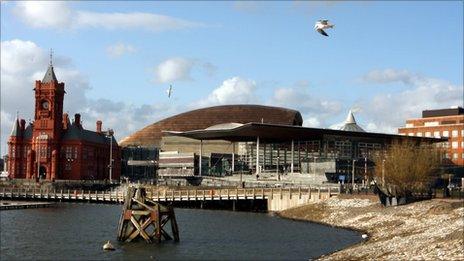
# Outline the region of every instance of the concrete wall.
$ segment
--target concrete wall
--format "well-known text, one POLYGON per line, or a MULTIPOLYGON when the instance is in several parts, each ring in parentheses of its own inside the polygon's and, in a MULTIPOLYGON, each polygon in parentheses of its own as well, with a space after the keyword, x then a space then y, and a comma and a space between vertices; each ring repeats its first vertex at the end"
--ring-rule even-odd
MULTIPOLYGON (((161 151, 177 151, 181 153, 194 153, 198 154, 200 149, 200 142, 201 141, 183 137, 169 136, 164 136, 161 140, 161 151)), ((222 153, 231 154, 233 147, 231 142, 220 140, 214 140, 210 141, 203 141, 203 156, 210 156, 211 153, 222 153)), ((235 147, 235 154, 238 150, 238 143, 235 147)))
POLYGON ((335 160, 331 160, 333 161, 321 162, 302 162, 301 165, 301 173, 307 173, 311 174, 322 175, 325 177, 325 172, 335 172, 336 170, 336 164, 335 160))
POLYGON ((292 194, 274 195, 273 197, 268 199, 268 211, 280 211, 291 208, 307 204, 311 202, 316 202, 322 200, 328 199, 330 196, 329 192, 326 191, 318 193, 317 191, 312 193, 310 195, 306 195, 292 194))

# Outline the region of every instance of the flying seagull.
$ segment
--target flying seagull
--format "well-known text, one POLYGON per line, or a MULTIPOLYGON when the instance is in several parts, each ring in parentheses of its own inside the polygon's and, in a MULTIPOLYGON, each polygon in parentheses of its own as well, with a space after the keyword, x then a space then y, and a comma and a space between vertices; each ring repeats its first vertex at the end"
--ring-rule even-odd
POLYGON ((333 28, 335 26, 333 25, 328 23, 329 20, 318 20, 315 25, 314 29, 321 34, 325 36, 329 36, 328 35, 323 29, 333 28))
POLYGON ((172 89, 172 85, 170 85, 170 86, 166 91, 168 95, 168 98, 170 98, 173 90, 172 89))

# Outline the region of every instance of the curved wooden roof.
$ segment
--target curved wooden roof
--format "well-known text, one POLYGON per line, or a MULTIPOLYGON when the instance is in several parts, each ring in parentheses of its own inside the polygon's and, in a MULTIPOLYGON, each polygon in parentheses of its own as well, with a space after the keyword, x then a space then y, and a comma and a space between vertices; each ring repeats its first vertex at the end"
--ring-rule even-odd
POLYGON ((127 137, 121 140, 120 145, 124 147, 131 146, 159 146, 162 135, 162 131, 187 131, 204 129, 211 126, 219 124, 232 122, 241 123, 261 122, 271 124, 302 126, 303 121, 301 115, 298 111, 284 108, 258 105, 225 105, 205 108, 190 111, 173 116, 162 120, 147 126, 127 137))

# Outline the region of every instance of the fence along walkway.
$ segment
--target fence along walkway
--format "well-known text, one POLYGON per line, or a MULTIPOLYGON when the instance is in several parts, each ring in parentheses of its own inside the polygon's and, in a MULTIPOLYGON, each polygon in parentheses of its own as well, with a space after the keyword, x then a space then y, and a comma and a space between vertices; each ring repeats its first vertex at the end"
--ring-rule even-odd
MULTIPOLYGON (((264 199, 274 199, 278 197, 299 198, 306 197, 320 199, 322 193, 325 197, 340 194, 339 188, 321 187, 314 188, 309 187, 307 188, 292 188, 284 189, 268 188, 226 189, 201 189, 170 190, 158 191, 153 188, 146 188, 147 197, 158 202, 191 201, 220 200, 241 200, 264 199)), ((123 203, 125 194, 121 191, 99 191, 69 190, 61 191, 30 188, 7 188, 3 187, 0 192, 0 199, 17 199, 59 201, 72 201, 108 203, 123 203)))

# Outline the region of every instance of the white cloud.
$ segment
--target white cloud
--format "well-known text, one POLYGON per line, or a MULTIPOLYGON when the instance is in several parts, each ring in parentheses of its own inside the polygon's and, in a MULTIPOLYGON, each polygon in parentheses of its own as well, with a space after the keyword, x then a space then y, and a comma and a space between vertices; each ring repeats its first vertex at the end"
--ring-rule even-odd
POLYGON ((385 83, 400 82, 407 85, 415 82, 420 79, 419 75, 411 73, 406 70, 386 69, 382 70, 373 70, 369 72, 363 76, 363 80, 368 83, 378 83, 380 84, 385 83))
POLYGON ((258 11, 259 8, 264 6, 265 3, 261 1, 234 1, 233 4, 233 8, 238 11, 249 12, 254 12, 258 11))
POLYGON ((376 95, 371 101, 365 102, 361 105, 368 121, 368 130, 381 132, 397 133, 397 128, 403 126, 406 119, 420 117, 421 110, 448 108, 454 105, 463 105, 464 97, 464 90, 462 85, 455 85, 445 80, 428 77, 402 70, 386 69, 387 70, 369 72, 364 78, 368 83, 378 83, 383 84, 399 82, 405 84, 408 88, 402 91, 394 93, 384 93, 376 95))
POLYGON ((74 28, 101 28, 110 30, 121 29, 144 29, 156 32, 171 30, 185 29, 204 26, 202 23, 194 22, 168 16, 150 13, 139 12, 123 13, 107 13, 91 12, 78 10, 74 10, 69 6, 67 2, 61 1, 26 1, 22 2, 18 2, 14 10, 14 14, 19 17, 22 21, 30 26, 37 28, 57 28, 61 29, 74 28))
POLYGON ((73 11, 69 7, 66 2, 54 1, 22 1, 17 3, 14 9, 14 14, 18 16, 21 20, 30 26, 37 28, 66 28, 70 26, 73 22, 73 11))
MULTIPOLYGON (((90 89, 87 77, 72 66, 72 59, 55 55, 54 68, 58 80, 65 83, 66 94, 64 100, 64 112, 68 111, 71 118, 76 113, 81 113, 85 129, 95 130, 95 120, 102 120, 105 128, 113 128, 118 138, 124 137, 161 117, 174 113, 178 109, 170 104, 150 104, 136 105, 102 99, 86 97, 86 93, 90 89)), ((42 80, 48 65, 48 53, 32 41, 14 40, 1 42, 1 124, 1 152, 5 154, 8 139, 17 110, 20 114, 20 118, 33 119, 34 115, 34 80, 42 80)))
POLYGON ((165 60, 158 65, 155 69, 155 81, 162 83, 170 83, 176 81, 188 81, 192 80, 191 73, 196 70, 200 70, 208 76, 213 76, 217 69, 216 66, 208 62, 202 62, 197 59, 193 59, 178 57, 174 57, 165 60))
POLYGON ((305 120, 304 121, 304 126, 307 127, 312 127, 316 128, 320 127, 320 122, 318 118, 316 117, 310 117, 305 120))
POLYGON ((252 80, 246 79, 237 76, 223 81, 222 85, 212 91, 207 98, 198 102, 198 105, 203 106, 221 105, 228 104, 242 104, 257 103, 257 98, 255 95, 256 86, 256 82, 252 80))
MULTIPOLYGON (((309 120, 308 124, 313 124, 312 127, 324 126, 328 122, 327 120, 341 112, 341 103, 337 101, 322 99, 316 96, 309 94, 306 88, 294 88, 290 87, 288 88, 279 88, 275 90, 272 98, 269 102, 270 105, 285 107, 299 110, 304 117, 304 118, 309 120), (313 125, 317 122, 317 126, 313 125)), ((305 126, 310 126, 304 121, 305 126)))
POLYGON ((183 58, 171 58, 166 60, 159 64, 155 70, 157 82, 166 83, 181 80, 191 80, 190 74, 195 61, 183 58))
POLYGON ((137 51, 136 50, 132 45, 128 44, 120 43, 116 43, 116 44, 108 46, 106 49, 107 52, 110 57, 119 57, 125 54, 133 53, 137 51))

